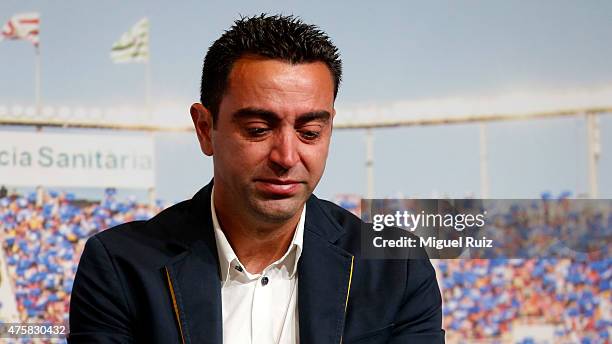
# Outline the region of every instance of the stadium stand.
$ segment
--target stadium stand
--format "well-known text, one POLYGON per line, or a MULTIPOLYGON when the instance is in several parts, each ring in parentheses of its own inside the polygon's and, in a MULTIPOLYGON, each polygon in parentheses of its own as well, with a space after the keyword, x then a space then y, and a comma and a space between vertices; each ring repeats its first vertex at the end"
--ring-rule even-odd
MULTIPOLYGON (((443 295, 444 326, 447 331, 447 343, 511 343, 530 344, 543 343, 535 336, 523 335, 519 341, 513 334, 513 328, 537 328, 541 326, 554 328, 551 343, 610 343, 610 329, 612 325, 612 296, 610 288, 612 277, 612 260, 607 258, 598 260, 560 259, 473 259, 435 260, 443 295)), ((159 203, 152 207, 131 200, 119 201, 113 189, 107 189, 101 201, 85 201, 76 199, 73 194, 51 191, 27 195, 5 194, 0 200, 0 234, 3 250, 16 299, 19 321, 34 322, 67 323, 70 293, 80 254, 87 238, 95 233, 123 222, 150 218, 166 206, 159 203)), ((612 223, 611 214, 607 225, 612 223)))
MULTIPOLYGON (((612 276, 612 260, 592 261, 575 261, 568 259, 500 259, 494 260, 474 259, 438 260, 444 304, 443 312, 445 325, 450 339, 455 338, 458 343, 489 342, 496 339, 506 339, 513 326, 520 323, 537 324, 548 324, 554 326, 554 337, 552 343, 609 343, 609 331, 612 324, 610 316, 610 280, 612 276)), ((536 343, 526 339, 518 343, 536 343)))
POLYGON ((120 202, 115 199, 115 191, 109 188, 101 202, 77 201, 73 194, 51 191, 39 198, 35 192, 26 197, 12 195, 0 199, 0 233, 9 274, 14 283, 14 290, 21 322, 34 322, 67 323, 68 313, 69 297, 80 254, 88 237, 102 230, 127 221, 145 219, 149 218, 162 209, 158 207, 153 208, 133 201, 120 202))

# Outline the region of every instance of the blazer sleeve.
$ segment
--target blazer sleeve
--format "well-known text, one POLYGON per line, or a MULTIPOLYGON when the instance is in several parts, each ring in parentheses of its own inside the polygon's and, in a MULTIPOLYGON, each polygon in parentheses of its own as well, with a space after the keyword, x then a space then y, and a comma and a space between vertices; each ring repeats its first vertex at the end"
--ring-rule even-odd
POLYGON ((407 259, 408 268, 407 271, 407 282, 404 297, 404 302, 397 315, 393 332, 389 344, 411 343, 412 344, 432 344, 445 343, 445 331, 441 328, 442 322, 442 302, 440 292, 433 267, 428 259, 420 259, 407 259))
POLYGON ((115 265, 104 244, 97 236, 93 236, 87 241, 79 263, 71 295, 69 320, 70 330, 67 340, 69 344, 88 343, 133 343, 130 328, 130 320, 126 297, 115 265))

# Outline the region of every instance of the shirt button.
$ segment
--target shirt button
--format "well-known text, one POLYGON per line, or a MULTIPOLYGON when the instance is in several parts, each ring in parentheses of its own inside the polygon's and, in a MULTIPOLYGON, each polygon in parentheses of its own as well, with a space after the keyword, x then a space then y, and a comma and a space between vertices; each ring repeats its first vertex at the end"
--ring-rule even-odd
POLYGON ((262 286, 266 286, 267 285, 269 281, 268 277, 263 277, 261 280, 261 282, 262 286))
POLYGON ((237 271, 242 272, 243 272, 243 268, 239 265, 236 265, 235 268, 237 271))

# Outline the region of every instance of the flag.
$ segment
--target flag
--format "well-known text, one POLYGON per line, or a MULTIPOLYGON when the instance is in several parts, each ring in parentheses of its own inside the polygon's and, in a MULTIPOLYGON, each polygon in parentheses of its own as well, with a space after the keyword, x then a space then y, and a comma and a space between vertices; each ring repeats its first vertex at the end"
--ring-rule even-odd
POLYGON ((0 40, 6 39, 10 39, 14 40, 19 39, 27 40, 33 43, 37 48, 39 44, 39 35, 40 17, 39 13, 32 12, 30 13, 22 13, 16 14, 10 18, 8 22, 3 26, 0 35, 0 40))
POLYGON ((117 63, 148 62, 149 56, 149 22, 147 18, 143 18, 134 25, 130 30, 123 34, 117 42, 113 44, 110 56, 113 62, 117 63))

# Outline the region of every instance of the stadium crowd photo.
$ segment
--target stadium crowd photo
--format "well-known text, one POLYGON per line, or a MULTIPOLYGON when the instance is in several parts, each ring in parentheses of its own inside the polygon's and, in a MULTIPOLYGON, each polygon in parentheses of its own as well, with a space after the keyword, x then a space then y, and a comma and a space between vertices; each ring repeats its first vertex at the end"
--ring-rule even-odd
MULTIPOLYGON (((519 341, 512 340, 516 328, 548 327, 554 339, 552 343, 579 343, 583 344, 608 343, 612 324, 612 292, 610 286, 612 279, 612 261, 608 259, 597 260, 545 259, 434 259, 443 296, 444 326, 447 330, 448 343, 543 343, 527 334, 519 341)), ((14 290, 19 322, 67 324, 69 300, 74 276, 85 241, 92 235, 126 221, 148 219, 169 205, 159 202, 152 206, 131 200, 117 199, 115 189, 106 189, 100 202, 80 200, 72 193, 41 189, 28 195, 8 194, 0 199, 0 233, 11 286, 14 290)), ((606 220, 608 231, 612 225, 612 212, 606 220)), ((508 214, 508 222, 517 215, 508 214)))
POLYGON ((51 2, 25 0, 0 3, 0 344, 148 343, 283 344, 612 344, 612 63, 612 2, 441 1, 335 2, 266 1, 160 1, 51 2))

